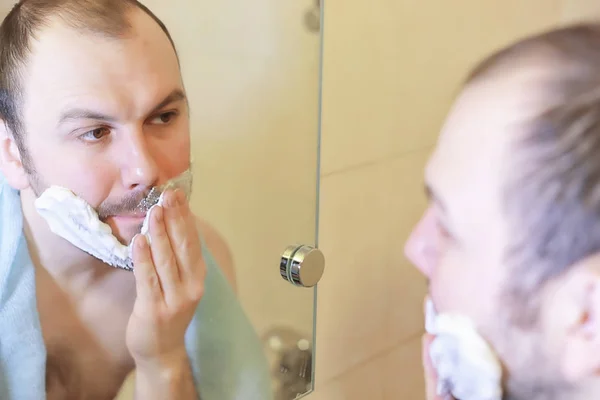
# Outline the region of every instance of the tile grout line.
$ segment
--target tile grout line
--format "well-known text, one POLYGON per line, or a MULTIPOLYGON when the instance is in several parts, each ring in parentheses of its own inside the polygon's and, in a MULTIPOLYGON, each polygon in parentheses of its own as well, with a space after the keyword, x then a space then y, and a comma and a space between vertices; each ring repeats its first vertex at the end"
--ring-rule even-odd
POLYGON ((375 165, 379 163, 389 161, 423 151, 433 148, 434 145, 430 144, 425 146, 406 151, 388 155, 374 160, 367 161, 325 173, 321 174, 321 178, 326 178, 359 169, 375 165))
POLYGON ((352 366, 348 369, 333 376, 323 382, 319 382, 318 384, 324 386, 333 382, 340 379, 346 375, 368 364, 376 359, 380 358, 384 356, 396 348, 405 345, 414 340, 421 337, 424 333, 424 329, 407 337, 377 352, 365 359, 352 366))

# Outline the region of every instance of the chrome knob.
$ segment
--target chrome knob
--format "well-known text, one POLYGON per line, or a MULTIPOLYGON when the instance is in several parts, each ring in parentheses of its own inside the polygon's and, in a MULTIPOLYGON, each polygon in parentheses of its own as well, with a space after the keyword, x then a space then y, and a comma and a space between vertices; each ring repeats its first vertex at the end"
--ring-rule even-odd
POLYGON ((306 245, 293 245, 287 247, 281 256, 280 267, 280 274, 284 279, 295 286, 306 287, 313 287, 319 282, 324 272, 325 260, 323 253, 319 249, 306 245))

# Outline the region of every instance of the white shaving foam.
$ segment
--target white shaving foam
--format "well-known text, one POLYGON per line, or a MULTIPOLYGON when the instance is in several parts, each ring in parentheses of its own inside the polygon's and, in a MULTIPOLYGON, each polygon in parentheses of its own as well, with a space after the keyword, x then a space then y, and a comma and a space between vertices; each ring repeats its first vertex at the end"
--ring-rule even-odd
MULTIPOLYGON (((39 214, 45 219, 53 233, 65 239, 75 246, 111 266, 128 270, 133 270, 133 262, 131 254, 133 239, 128 246, 122 244, 113 234, 110 226, 99 219, 98 214, 87 202, 68 189, 58 186, 50 186, 35 202, 35 206, 39 214)), ((153 207, 163 204, 163 195, 168 188, 181 188, 189 200, 191 192, 192 178, 190 169, 161 187, 153 189, 150 194, 137 208, 147 213, 140 233, 146 236, 149 243, 152 243, 148 232, 149 218, 153 207)))
POLYGON ((443 396, 450 394, 456 399, 465 400, 501 400, 503 395, 502 386, 502 369, 500 361, 493 350, 477 331, 473 322, 465 316, 453 314, 437 314, 432 301, 428 299, 426 309, 426 331, 436 337, 430 347, 430 355, 438 376, 438 395, 443 396))

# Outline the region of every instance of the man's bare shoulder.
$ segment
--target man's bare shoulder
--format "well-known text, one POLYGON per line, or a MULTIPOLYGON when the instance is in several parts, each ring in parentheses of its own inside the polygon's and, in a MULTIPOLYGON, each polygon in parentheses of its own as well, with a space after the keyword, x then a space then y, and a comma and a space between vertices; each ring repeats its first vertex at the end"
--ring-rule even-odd
POLYGON ((209 249, 225 276, 228 280, 236 293, 237 293, 237 283, 235 269, 232 255, 229 246, 223 237, 214 227, 204 220, 196 216, 197 225, 208 249, 209 249))

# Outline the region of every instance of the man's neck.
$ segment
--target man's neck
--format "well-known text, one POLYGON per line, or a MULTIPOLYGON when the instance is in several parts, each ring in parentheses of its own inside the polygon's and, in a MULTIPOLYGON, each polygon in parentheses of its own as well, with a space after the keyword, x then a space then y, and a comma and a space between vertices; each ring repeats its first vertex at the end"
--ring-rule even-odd
POLYGON ((44 268, 62 287, 69 288, 73 295, 83 294, 93 287, 101 286, 110 277, 117 275, 133 275, 129 272, 118 270, 107 265, 94 257, 79 249, 61 237, 53 233, 46 222, 36 210, 34 205, 35 197, 31 191, 22 191, 21 196, 21 201, 24 219, 24 230, 33 263, 38 267, 44 268))

